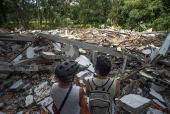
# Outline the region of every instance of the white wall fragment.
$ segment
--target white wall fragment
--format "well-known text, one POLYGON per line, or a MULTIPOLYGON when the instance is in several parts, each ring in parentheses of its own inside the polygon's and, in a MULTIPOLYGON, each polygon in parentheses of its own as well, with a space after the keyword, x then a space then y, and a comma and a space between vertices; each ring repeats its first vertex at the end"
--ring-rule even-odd
POLYGON ((27 108, 28 107, 34 103, 33 96, 34 95, 30 95, 26 96, 25 104, 27 108))
POLYGON ((90 60, 86 56, 83 55, 80 55, 78 58, 77 57, 75 61, 77 61, 80 65, 82 65, 82 66, 89 66, 88 68, 90 71, 95 72, 94 69, 93 65, 90 60), (89 65, 90 65, 90 66, 89 65))
POLYGON ((59 43, 53 43, 54 49, 54 50, 61 51, 61 44, 59 43))
POLYGON ((34 56, 34 48, 32 47, 28 47, 26 52, 27 58, 33 58, 34 56))

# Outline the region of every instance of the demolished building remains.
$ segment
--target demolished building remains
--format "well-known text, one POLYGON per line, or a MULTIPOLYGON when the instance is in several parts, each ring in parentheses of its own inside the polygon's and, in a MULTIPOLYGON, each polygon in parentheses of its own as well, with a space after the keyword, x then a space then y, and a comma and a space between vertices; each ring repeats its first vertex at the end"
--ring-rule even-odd
POLYGON ((39 113, 44 114, 53 113, 52 108, 53 99, 49 96, 50 89, 54 82, 54 70, 57 65, 63 61, 68 59, 77 61, 81 66, 77 75, 85 91, 86 83, 88 79, 96 76, 93 66, 97 56, 104 55, 110 59, 112 66, 109 76, 120 81, 121 88, 121 92, 118 100, 116 98, 115 113, 129 113, 138 114, 142 113, 153 114, 170 113, 170 52, 169 48, 170 44, 170 34, 168 35, 158 32, 136 32, 128 30, 117 30, 112 28, 108 29, 100 29, 92 28, 88 29, 83 29, 59 30, 59 29, 47 31, 34 30, 22 31, 8 31, 0 28, 0 97, 0 113, 21 114, 37 114, 39 113))

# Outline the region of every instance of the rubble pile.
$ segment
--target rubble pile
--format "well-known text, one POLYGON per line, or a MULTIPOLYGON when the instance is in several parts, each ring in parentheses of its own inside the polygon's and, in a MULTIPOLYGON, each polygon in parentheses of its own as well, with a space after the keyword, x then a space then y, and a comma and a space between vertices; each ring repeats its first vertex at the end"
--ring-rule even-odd
POLYGON ((76 29, 68 30, 58 30, 42 31, 37 30, 31 31, 13 31, 13 34, 1 28, 0 41, 0 97, 0 113, 21 114, 23 113, 32 114, 44 113, 42 114, 52 113, 52 105, 53 101, 49 94, 51 86, 55 81, 54 71, 57 65, 63 61, 68 59, 77 61, 80 65, 80 68, 78 74, 79 80, 85 91, 86 82, 89 78, 96 77, 93 65, 96 60, 96 57, 100 55, 105 55, 110 59, 112 66, 109 76, 120 81, 121 91, 118 99, 116 99, 115 112, 118 113, 131 113, 136 114, 145 113, 149 114, 162 113, 170 113, 170 55, 169 51, 170 39, 170 34, 165 38, 156 38, 161 34, 154 32, 137 32, 126 30, 104 29, 94 29, 80 30, 76 29))

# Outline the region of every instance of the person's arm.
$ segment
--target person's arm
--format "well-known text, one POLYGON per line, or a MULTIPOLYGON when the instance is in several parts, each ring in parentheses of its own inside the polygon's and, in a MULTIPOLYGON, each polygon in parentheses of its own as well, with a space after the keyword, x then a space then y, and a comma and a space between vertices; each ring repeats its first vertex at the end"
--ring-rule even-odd
POLYGON ((89 97, 90 89, 89 82, 87 80, 86 85, 86 91, 87 97, 89 97))
POLYGON ((118 80, 114 80, 116 81, 116 88, 114 98, 118 98, 120 93, 120 84, 118 80))
POLYGON ((81 87, 79 87, 79 101, 81 101, 81 97, 82 98, 84 93, 84 89, 81 87))

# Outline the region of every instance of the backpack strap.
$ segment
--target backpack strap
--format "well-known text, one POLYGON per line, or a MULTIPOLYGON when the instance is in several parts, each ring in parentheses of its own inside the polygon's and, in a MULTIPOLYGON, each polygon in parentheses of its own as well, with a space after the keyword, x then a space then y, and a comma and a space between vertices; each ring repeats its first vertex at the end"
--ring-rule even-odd
POLYGON ((105 86, 105 90, 107 87, 107 93, 114 82, 114 79, 111 79, 105 86))
POLYGON ((108 91, 112 85, 114 81, 113 79, 109 78, 106 83, 101 86, 98 86, 94 83, 93 78, 89 79, 88 81, 91 88, 91 91, 98 90, 98 88, 102 88, 102 91, 107 91, 108 93, 108 91))
POLYGON ((72 85, 71 85, 68 92, 67 93, 59 109, 59 111, 61 111, 63 106, 64 106, 65 103, 68 97, 68 96, 70 93, 72 89, 72 85))

